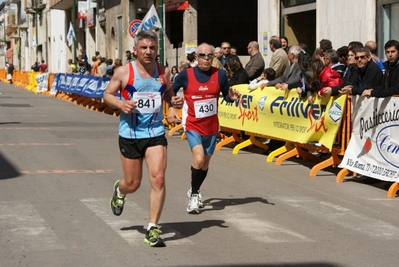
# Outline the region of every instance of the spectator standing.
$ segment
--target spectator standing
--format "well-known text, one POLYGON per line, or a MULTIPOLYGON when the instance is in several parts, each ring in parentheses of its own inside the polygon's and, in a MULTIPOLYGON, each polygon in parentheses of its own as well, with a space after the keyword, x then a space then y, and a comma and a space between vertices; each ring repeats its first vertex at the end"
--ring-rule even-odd
POLYGON ((212 67, 216 67, 216 68, 225 70, 225 69, 222 64, 219 60, 218 57, 222 55, 221 49, 220 47, 214 48, 212 45, 212 47, 214 50, 214 56, 212 60, 212 67))
POLYGON ((298 61, 298 57, 302 50, 299 46, 296 45, 289 48, 288 57, 291 63, 287 70, 283 75, 276 79, 268 82, 268 86, 272 86, 274 85, 276 89, 287 90, 287 89, 291 89, 293 88, 288 86, 291 84, 295 84, 300 82, 301 80, 301 69, 299 68, 298 61))
POLYGON ((100 62, 100 59, 96 59, 98 58, 96 56, 92 56, 91 71, 91 75, 93 76, 97 76, 98 72, 98 66, 100 62))
POLYGON ((44 60, 41 60, 41 63, 39 69, 40 69, 40 73, 44 73, 47 72, 47 65, 44 60))
POLYGON ((39 72, 40 70, 40 65, 38 61, 34 61, 36 62, 31 66, 31 69, 35 72, 39 72))
POLYGON ((281 44, 281 43, 278 37, 272 37, 269 42, 270 49, 273 53, 269 66, 275 70, 277 78, 282 76, 285 72, 290 64, 287 53, 282 49, 281 44))
POLYGON ((76 64, 71 60, 73 59, 68 59, 67 73, 71 74, 76 73, 77 73, 77 68, 76 64))
POLYGON ((384 48, 387 61, 384 62, 385 72, 381 85, 369 88, 362 93, 363 96, 370 97, 386 97, 391 96, 395 94, 399 94, 399 42, 396 40, 390 40, 385 43, 384 48))
POLYGON ((107 59, 106 62, 105 73, 106 77, 111 78, 113 74, 113 59, 107 59))
POLYGON ((229 42, 224 42, 221 44, 222 54, 218 59, 222 64, 225 69, 226 66, 226 62, 227 60, 231 55, 230 51, 231 47, 229 42))
POLYGON ((233 55, 237 55, 237 48, 232 46, 230 49, 230 53, 233 55))
POLYGON ((78 65, 78 73, 81 75, 88 75, 89 73, 89 71, 87 69, 87 65, 84 60, 83 60, 81 55, 79 55, 77 59, 78 65))
POLYGON ((7 69, 7 79, 11 85, 12 84, 13 84, 12 78, 13 78, 14 67, 13 63, 6 63, 8 64, 7 69))
POLYGON ((324 62, 325 65, 330 67, 334 70, 338 72, 341 76, 343 79, 346 69, 346 65, 345 65, 340 62, 339 63, 339 58, 337 52, 333 49, 325 51, 324 62))
MULTIPOLYGON (((348 62, 347 64, 348 51, 349 51, 347 46, 343 46, 339 48, 338 47, 337 51, 339 62, 347 67, 348 62)), ((345 72, 344 73, 345 75, 345 72)))
POLYGON ((116 69, 122 66, 123 64, 122 65, 122 60, 118 58, 114 60, 113 68, 112 69, 112 73, 114 73, 116 69))
POLYGON ((363 47, 356 50, 355 58, 357 65, 358 79, 354 81, 353 85, 346 86, 342 89, 341 89, 340 93, 349 93, 353 95, 361 95, 365 88, 371 88, 380 85, 383 77, 383 73, 379 66, 371 59, 371 55, 370 51, 367 47, 363 47))
POLYGON ((100 60, 100 62, 98 66, 98 72, 97 76, 100 77, 105 77, 106 73, 106 65, 107 67, 106 59, 105 57, 101 57, 100 60))
POLYGON ((126 64, 132 61, 133 61, 132 54, 130 50, 126 50, 125 54, 126 56, 126 61, 125 62, 126 64))
POLYGON ((250 55, 250 59, 246 65, 245 68, 246 71, 250 80, 251 80, 255 79, 261 75, 265 68, 265 63, 263 57, 259 51, 259 45, 257 41, 250 41, 247 47, 248 54, 250 55))
POLYGON ((176 77, 177 77, 177 76, 179 72, 177 66, 173 66, 171 69, 171 82, 174 82, 176 77))
POLYGON ((317 47, 314 52, 313 55, 313 59, 319 59, 323 61, 324 63, 324 53, 320 47, 317 47))
POLYGON ((331 88, 332 87, 336 87, 341 85, 344 83, 340 75, 335 71, 330 68, 332 67, 325 66, 323 61, 319 59, 314 59, 311 64, 312 70, 312 76, 310 80, 309 89, 310 89, 307 93, 308 100, 310 104, 314 104, 314 99, 312 95, 315 91, 319 97, 326 95, 325 92, 325 87, 331 88))
POLYGON ((218 58, 217 59, 222 56, 223 52, 222 54, 222 50, 221 47, 218 47, 214 48, 214 58, 218 58))
POLYGON ((282 49, 288 54, 289 50, 289 46, 288 39, 286 36, 281 36, 280 39, 282 45, 282 49))
POLYGON ((187 59, 189 62, 192 68, 193 67, 194 67, 198 65, 198 63, 196 59, 195 51, 192 52, 187 55, 187 59))
POLYGON ((101 59, 101 55, 99 51, 96 51, 95 54, 96 59, 99 60, 101 59))
POLYGON ((385 73, 385 67, 383 63, 383 60, 377 56, 377 43, 374 41, 370 40, 365 43, 365 47, 366 47, 370 50, 371 54, 371 59, 379 66, 383 73, 385 73))
POLYGON ((238 56, 232 56, 228 58, 226 65, 228 80, 228 85, 231 86, 239 84, 247 84, 249 83, 249 79, 248 75, 246 71, 243 67, 242 64, 239 59, 238 56))
POLYGON ((82 48, 81 50, 80 48, 81 56, 80 54, 81 58, 85 64, 86 69, 88 70, 90 69, 90 65, 88 57, 86 53, 86 50, 82 48))
POLYGON ((332 42, 330 40, 326 39, 323 39, 319 41, 319 47, 322 53, 325 54, 326 51, 333 49, 332 42))

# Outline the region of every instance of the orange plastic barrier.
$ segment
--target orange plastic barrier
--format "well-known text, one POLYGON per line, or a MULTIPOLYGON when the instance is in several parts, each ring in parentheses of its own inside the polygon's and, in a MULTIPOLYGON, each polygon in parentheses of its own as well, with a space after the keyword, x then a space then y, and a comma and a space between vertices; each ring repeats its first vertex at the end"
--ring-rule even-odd
POLYGON ((282 161, 295 156, 298 157, 298 156, 306 160, 310 160, 316 163, 310 170, 310 176, 315 177, 318 171, 325 169, 329 167, 337 167, 340 163, 342 159, 341 158, 344 154, 350 139, 352 130, 351 113, 351 98, 347 97, 346 103, 344 109, 344 116, 339 130, 336 137, 336 141, 331 151, 325 147, 309 144, 294 143, 295 147, 286 153, 278 157, 276 161, 276 165, 281 165, 282 161), (319 158, 309 152, 315 152, 329 154, 331 155, 328 158, 320 162, 319 158))

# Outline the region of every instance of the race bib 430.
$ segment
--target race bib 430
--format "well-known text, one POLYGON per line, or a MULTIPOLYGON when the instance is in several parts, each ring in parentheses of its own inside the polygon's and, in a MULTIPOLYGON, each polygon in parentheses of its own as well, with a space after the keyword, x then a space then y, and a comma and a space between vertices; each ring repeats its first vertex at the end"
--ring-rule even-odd
POLYGON ((211 99, 199 100, 198 100, 194 102, 195 116, 197 118, 202 118, 211 116, 217 114, 217 102, 216 98, 209 98, 211 99))

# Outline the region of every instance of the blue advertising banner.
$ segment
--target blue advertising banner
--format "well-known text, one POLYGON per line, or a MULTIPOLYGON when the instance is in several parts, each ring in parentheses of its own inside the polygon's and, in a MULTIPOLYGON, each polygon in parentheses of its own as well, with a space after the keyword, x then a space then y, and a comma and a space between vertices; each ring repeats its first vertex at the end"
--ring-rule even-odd
POLYGON ((67 93, 71 93, 80 95, 85 96, 91 98, 102 98, 105 90, 109 82, 109 78, 104 78, 92 76, 85 75, 67 74, 62 73, 57 75, 54 79, 53 85, 55 90, 61 91, 67 93))

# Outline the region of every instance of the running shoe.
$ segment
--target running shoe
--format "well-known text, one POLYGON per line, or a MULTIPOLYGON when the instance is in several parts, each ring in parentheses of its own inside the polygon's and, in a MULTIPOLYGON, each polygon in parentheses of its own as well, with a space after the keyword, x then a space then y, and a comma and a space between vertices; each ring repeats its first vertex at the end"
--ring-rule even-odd
POLYGON ((146 233, 144 241, 145 244, 147 244, 152 247, 160 247, 165 246, 165 245, 160 235, 162 232, 158 226, 152 226, 146 233))
POLYGON ((187 212, 192 213, 199 213, 199 199, 198 194, 193 194, 190 199, 189 203, 187 207, 187 212))
POLYGON ((123 210, 125 199, 125 197, 122 197, 122 198, 118 196, 117 189, 119 185, 120 180, 117 180, 114 185, 114 189, 113 196, 110 201, 110 208, 114 215, 119 216, 121 215, 123 210))
MULTIPOLYGON (((202 196, 200 192, 200 190, 198 190, 198 207, 200 208, 204 208, 205 205, 203 204, 202 200, 202 196)), ((187 196, 190 201, 192 190, 192 189, 190 188, 187 193, 187 196)))

